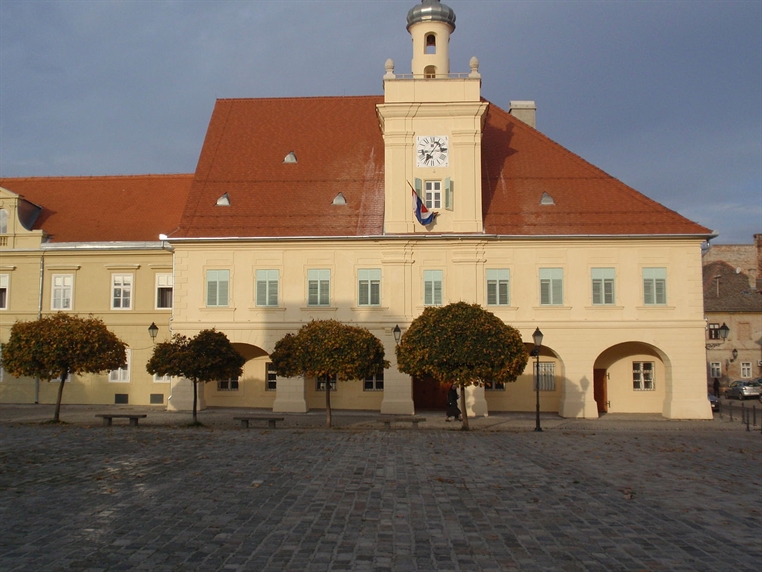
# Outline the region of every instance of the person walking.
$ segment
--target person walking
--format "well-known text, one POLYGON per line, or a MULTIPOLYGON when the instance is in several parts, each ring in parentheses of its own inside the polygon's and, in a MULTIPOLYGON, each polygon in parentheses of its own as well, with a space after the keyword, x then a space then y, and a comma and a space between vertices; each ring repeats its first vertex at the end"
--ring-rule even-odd
POLYGON ((455 419, 462 421, 461 411, 458 407, 458 403, 459 396, 455 384, 452 384, 447 394, 446 422, 450 422, 455 419))
POLYGON ((719 398, 720 396, 720 387, 719 378, 715 377, 713 383, 713 389, 715 397, 719 398))

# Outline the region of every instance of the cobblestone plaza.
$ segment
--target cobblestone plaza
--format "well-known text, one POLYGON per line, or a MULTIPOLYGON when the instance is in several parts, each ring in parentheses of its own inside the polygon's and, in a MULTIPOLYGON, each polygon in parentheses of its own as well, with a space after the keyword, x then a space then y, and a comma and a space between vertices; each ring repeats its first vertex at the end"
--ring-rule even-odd
POLYGON ((678 422, 637 417, 574 421, 550 417, 542 434, 533 431, 532 418, 506 415, 474 420, 470 433, 437 418, 419 429, 380 430, 369 416, 334 414, 335 429, 322 429, 322 415, 288 417, 281 430, 239 429, 228 412, 201 412, 204 428, 186 427, 153 411, 139 427, 119 425, 104 429, 94 417, 97 409, 63 407, 64 425, 39 424, 10 406, 0 406, 0 569, 5 571, 190 570, 312 571, 335 570, 402 571, 599 570, 648 571, 709 570, 758 571, 762 562, 762 433, 726 421, 678 422))

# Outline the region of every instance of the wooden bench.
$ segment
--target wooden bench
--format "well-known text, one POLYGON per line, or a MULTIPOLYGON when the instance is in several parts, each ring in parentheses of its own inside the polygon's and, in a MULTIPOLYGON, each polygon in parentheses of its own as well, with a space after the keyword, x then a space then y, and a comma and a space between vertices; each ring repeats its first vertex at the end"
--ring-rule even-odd
POLYGON ((239 420, 242 428, 249 428, 249 421, 267 421, 268 428, 275 429, 277 421, 284 421, 284 417, 262 416, 243 416, 239 417, 234 417, 234 420, 239 420))
POLYGON ((103 426, 111 426, 114 418, 125 418, 129 419, 129 426, 138 426, 138 420, 141 418, 145 418, 148 416, 145 414, 97 414, 96 417, 103 418, 103 426))
POLYGON ((391 429, 391 423, 406 422, 412 423, 414 429, 419 429, 418 424, 421 422, 425 422, 426 418, 414 416, 380 416, 376 420, 383 422, 386 430, 391 429))

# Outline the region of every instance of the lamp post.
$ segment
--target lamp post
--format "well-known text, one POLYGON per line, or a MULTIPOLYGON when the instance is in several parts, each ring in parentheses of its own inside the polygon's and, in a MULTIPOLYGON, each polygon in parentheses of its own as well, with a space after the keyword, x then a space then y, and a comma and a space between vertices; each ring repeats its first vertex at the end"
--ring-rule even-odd
POLYGON ((722 326, 718 329, 720 337, 723 341, 727 339, 730 329, 727 325, 723 322, 722 326))
POLYGON ((159 328, 158 328, 154 322, 152 322, 152 323, 148 328, 148 333, 152 340, 152 343, 155 343, 155 339, 158 333, 159 328))
POLYGON ((536 423, 535 432, 541 432, 543 431, 540 425, 540 398, 539 390, 540 392, 539 384, 540 380, 539 359, 543 339, 543 335, 538 326, 533 334, 534 348, 532 353, 535 357, 535 373, 534 377, 536 396, 536 423))
POLYGON ((395 342, 396 345, 398 345, 401 338, 401 330, 399 326, 400 325, 395 325, 395 327, 393 330, 393 335, 395 342))

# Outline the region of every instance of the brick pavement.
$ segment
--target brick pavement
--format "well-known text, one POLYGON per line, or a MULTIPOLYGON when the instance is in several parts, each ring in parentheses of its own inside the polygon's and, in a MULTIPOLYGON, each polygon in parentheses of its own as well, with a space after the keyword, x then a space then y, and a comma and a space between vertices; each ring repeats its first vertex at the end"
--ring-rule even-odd
POLYGON ((606 416, 600 420, 574 421, 544 416, 545 432, 533 433, 533 416, 509 415, 476 420, 476 431, 465 433, 437 418, 428 429, 378 430, 367 415, 336 415, 337 430, 320 429, 323 415, 289 417, 283 430, 239 429, 232 421, 232 411, 205 411, 206 428, 193 429, 177 425, 186 413, 139 427, 101 427, 92 415, 107 408, 62 408, 63 427, 29 422, 34 406, 19 409, 4 405, 0 409, 0 569, 6 571, 100 570, 403 571, 508 570, 757 571, 762 561, 762 434, 723 421, 673 422, 645 416, 606 416))

